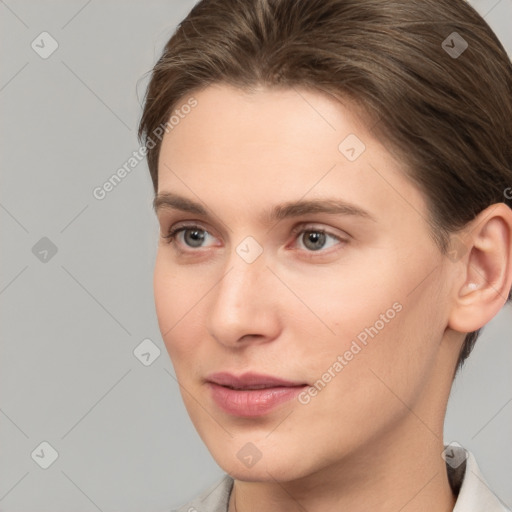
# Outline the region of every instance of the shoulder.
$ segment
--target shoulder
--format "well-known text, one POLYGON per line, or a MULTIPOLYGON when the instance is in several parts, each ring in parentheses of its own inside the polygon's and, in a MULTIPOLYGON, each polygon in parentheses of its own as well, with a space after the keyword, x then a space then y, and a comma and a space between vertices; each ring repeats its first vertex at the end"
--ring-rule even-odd
POLYGON ((191 501, 183 505, 174 512, 227 512, 229 500, 234 481, 227 473, 223 478, 219 480, 191 501))

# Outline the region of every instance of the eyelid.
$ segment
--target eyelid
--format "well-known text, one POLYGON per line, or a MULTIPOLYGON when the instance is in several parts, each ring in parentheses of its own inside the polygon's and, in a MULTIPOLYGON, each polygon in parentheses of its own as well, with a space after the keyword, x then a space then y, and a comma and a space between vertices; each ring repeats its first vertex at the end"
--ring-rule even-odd
MULTIPOLYGON (((290 231, 293 236, 293 242, 297 241, 297 235, 301 233, 310 231, 315 232, 321 232, 336 239, 339 243, 347 242, 350 237, 349 233, 343 232, 345 236, 335 233, 331 230, 313 222, 308 223, 303 222, 293 227, 290 231)), ((200 222, 187 221, 183 221, 183 223, 178 222, 170 227, 167 235, 160 235, 170 244, 176 237, 176 235, 186 230, 198 229, 214 237, 216 236, 208 229, 202 226, 200 222)), ((206 249, 210 247, 201 247, 195 248, 189 247, 185 249, 178 247, 181 252, 197 252, 201 249, 206 249)), ((331 251, 328 250, 325 251, 321 250, 316 253, 315 251, 305 251, 312 254, 323 254, 331 251)))
POLYGON ((295 235, 304 231, 314 231, 323 232, 341 241, 348 241, 351 237, 348 233, 344 231, 338 234, 329 228, 325 227, 319 223, 309 222, 311 223, 302 223, 292 228, 291 233, 295 235))
MULTIPOLYGON (((213 237, 215 237, 211 230, 204 227, 199 223, 189 222, 185 222, 182 224, 178 222, 170 227, 167 231, 168 231, 166 235, 160 235, 169 242, 182 232, 187 230, 191 230, 196 229, 200 231, 203 231, 213 237)), ((188 249, 194 250, 192 247, 188 249)))
POLYGON ((333 257, 341 251, 349 242, 350 235, 343 236, 335 233, 330 229, 315 223, 303 223, 296 226, 291 230, 293 237, 291 244, 288 244, 285 249, 296 252, 298 258, 313 262, 321 262, 333 257), (304 245, 302 238, 307 232, 317 232, 322 233, 329 237, 335 241, 331 246, 323 247, 317 250, 308 250, 304 245))

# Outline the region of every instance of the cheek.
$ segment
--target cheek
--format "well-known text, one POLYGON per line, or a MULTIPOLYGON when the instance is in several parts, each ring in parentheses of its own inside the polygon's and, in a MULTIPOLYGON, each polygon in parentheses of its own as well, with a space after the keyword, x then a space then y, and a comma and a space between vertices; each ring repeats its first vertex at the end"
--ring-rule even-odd
MULTIPOLYGON (((344 344, 360 334, 360 339, 364 342, 365 330, 377 324, 379 332, 385 330, 399 313, 402 296, 400 279, 406 279, 401 272, 399 279, 389 277, 398 274, 391 259, 386 266, 382 263, 383 257, 380 264, 355 257, 345 260, 342 264, 323 268, 307 268, 300 271, 282 273, 283 279, 294 293, 283 294, 283 305, 299 330, 305 333, 314 333, 322 343, 315 348, 333 343, 332 349, 342 349, 344 344)), ((290 321, 286 327, 294 329, 294 324, 290 321)))
POLYGON ((165 335, 172 327, 174 323, 174 316, 176 295, 173 291, 175 281, 175 277, 166 264, 160 250, 159 249, 156 259, 153 276, 153 287, 155 307, 160 330, 165 341, 165 335))
POLYGON ((424 269, 435 267, 432 261, 397 260, 392 254, 382 254, 368 262, 362 258, 337 267, 287 275, 285 281, 301 301, 289 296, 281 302, 286 309, 286 327, 294 332, 297 359, 306 362, 315 378, 319 378, 331 368, 331 372, 342 370, 339 364, 332 370, 339 356, 343 356, 343 372, 349 373, 360 382, 361 378, 376 379, 367 369, 371 368, 377 373, 392 374, 394 368, 402 372, 404 382, 414 379, 415 371, 419 379, 436 349, 435 343, 430 343, 431 338, 442 332, 437 303, 437 293, 440 277, 433 275, 414 291, 417 284, 426 278, 424 269), (346 372, 345 366, 361 366, 361 373, 357 371, 346 372))
POLYGON ((195 337, 194 330, 200 322, 194 321, 194 305, 199 301, 200 293, 197 282, 189 281, 184 272, 168 262, 164 250, 159 250, 156 259, 153 277, 153 284, 155 308, 159 326, 162 337, 173 363, 178 361, 182 352, 187 349, 192 350, 195 337))

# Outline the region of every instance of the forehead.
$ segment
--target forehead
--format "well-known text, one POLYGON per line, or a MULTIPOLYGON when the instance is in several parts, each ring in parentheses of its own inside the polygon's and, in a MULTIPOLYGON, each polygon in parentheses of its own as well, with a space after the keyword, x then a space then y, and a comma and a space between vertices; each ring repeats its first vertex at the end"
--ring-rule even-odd
POLYGON ((184 105, 192 96, 197 102, 163 138, 159 161, 159 192, 177 192, 194 200, 218 201, 217 207, 226 202, 237 203, 240 208, 258 205, 262 203, 275 204, 302 198, 311 199, 336 194, 353 203, 372 205, 365 210, 396 209, 403 206, 405 198, 421 206, 423 199, 416 187, 405 178, 400 162, 396 161, 381 142, 377 140, 353 104, 345 100, 341 102, 322 92, 298 88, 278 89, 260 88, 249 93, 225 84, 216 84, 184 98, 180 104, 184 105))
MULTIPOLYGON (((347 134, 354 133, 368 142, 371 136, 354 103, 344 100, 337 100, 320 91, 297 88, 274 88, 260 87, 250 91, 245 91, 226 84, 214 84, 181 100, 175 110, 179 111, 193 95, 197 105, 179 117, 173 116, 174 121, 180 121, 166 134, 162 145, 170 150, 179 148, 195 148, 197 156, 220 159, 228 153, 243 157, 243 154, 265 156, 257 149, 263 147, 277 153, 278 144, 299 153, 301 148, 308 152, 320 153, 329 148, 331 155, 338 156, 338 144, 347 134)), ((187 154, 188 159, 193 158, 193 154, 187 154)))

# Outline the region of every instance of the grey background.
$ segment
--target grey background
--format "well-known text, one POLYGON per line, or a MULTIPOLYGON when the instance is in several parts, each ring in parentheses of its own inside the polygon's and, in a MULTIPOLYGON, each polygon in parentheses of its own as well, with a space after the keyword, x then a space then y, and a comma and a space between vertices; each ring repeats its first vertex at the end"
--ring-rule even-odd
MULTIPOLYGON (((158 229, 151 207, 152 189, 146 163, 141 161, 103 201, 93 198, 92 190, 105 182, 139 148, 136 132, 147 75, 178 22, 188 13, 194 1, 39 1, 0 0, 0 141, 1 155, 0 220, 2 227, 0 290, 2 340, 0 365, 0 510, 7 512, 80 511, 168 511, 187 500, 223 475, 204 447, 186 414, 166 349, 160 337, 153 303, 152 272, 158 229), (43 60, 30 45, 45 30, 60 45, 51 56, 43 60), (146 338, 162 351, 150 366, 144 366, 132 351, 146 338), (31 455, 46 440, 58 453, 58 459, 47 469, 42 469, 31 455), (57 247, 57 254, 48 253, 43 263, 32 249, 45 236, 57 247)), ((456 441, 473 451, 492 489, 512 507, 512 444, 511 307, 507 306, 485 329, 470 360, 454 385, 446 421, 445 441, 456 441)), ((484 0, 472 2, 512 53, 512 0, 484 0)))

